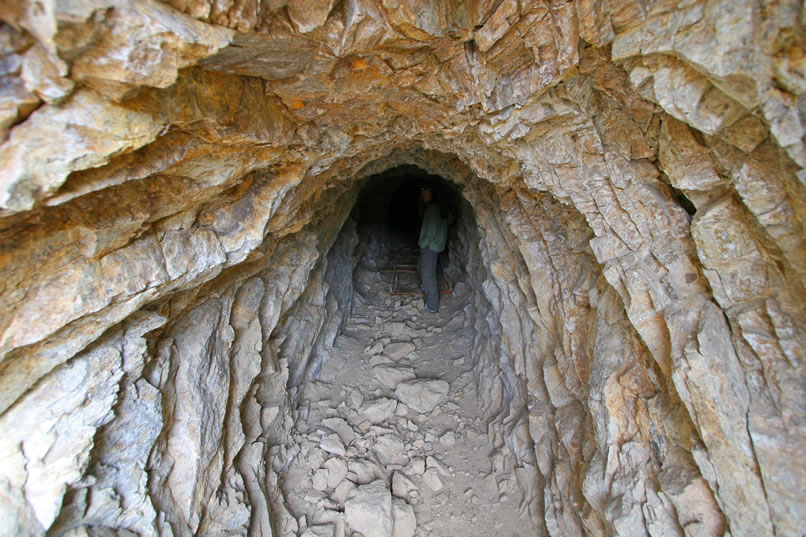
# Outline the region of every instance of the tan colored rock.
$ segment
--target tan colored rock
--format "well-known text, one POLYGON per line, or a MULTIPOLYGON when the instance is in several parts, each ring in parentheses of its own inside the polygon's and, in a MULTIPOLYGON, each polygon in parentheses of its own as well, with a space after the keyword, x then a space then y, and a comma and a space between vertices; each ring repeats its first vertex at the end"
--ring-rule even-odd
POLYGON ((106 164, 112 154, 137 148, 153 140, 162 127, 157 119, 145 113, 134 112, 99 98, 90 90, 78 92, 66 103, 58 107, 42 107, 22 125, 13 131, 8 141, 0 147, 1 176, 0 207, 9 212, 31 209, 36 201, 55 192, 62 184, 70 172, 106 164), (58 145, 59 151, 54 154, 50 144, 58 145))
POLYGON ((665 172, 669 177, 674 186, 683 190, 710 190, 724 186, 726 181, 718 173, 707 148, 697 142, 688 126, 672 118, 668 118, 662 123, 660 141, 659 158, 665 172))
POLYGON ((410 39, 421 41, 440 36, 448 30, 447 12, 448 6, 442 3, 431 3, 424 5, 413 0, 393 1, 381 0, 381 4, 386 12, 392 26, 410 39))
POLYGON ((92 86, 113 98, 118 98, 124 95, 134 86, 166 87, 175 82, 179 69, 192 64, 226 46, 234 34, 226 29, 201 23, 182 15, 158 2, 140 2, 136 8, 117 8, 109 11, 104 22, 109 29, 98 44, 77 57, 73 62, 71 76, 92 86))
POLYGON ((297 31, 303 34, 307 33, 323 25, 333 5, 333 1, 323 2, 308 0, 291 0, 287 5, 288 14, 291 21, 297 31))
POLYGON ((50 54, 42 47, 38 45, 34 45, 24 54, 21 75, 27 89, 49 104, 62 100, 72 92, 74 85, 72 80, 65 78, 68 70, 66 62, 50 54))
MULTIPOLYGON (((465 312, 453 322, 473 327, 473 343, 461 351, 486 419, 466 427, 467 439, 485 430, 496 449, 491 465, 514 476, 496 492, 521 499, 523 532, 565 535, 800 535, 806 519, 799 491, 806 489, 803 370, 806 317, 804 82, 803 7, 796 2, 711 1, 435 2, 352 0, 341 2, 222 0, 23 2, 0 7, 0 442, 6 465, 0 502, 5 534, 196 534, 398 534, 390 491, 406 490, 377 462, 403 465, 448 489, 454 479, 423 459, 439 437, 428 413, 447 395, 447 387, 400 405, 357 390, 345 406, 317 406, 307 399, 349 314, 362 315, 361 291, 352 294, 357 256, 376 256, 382 225, 362 235, 361 189, 386 203, 400 176, 371 192, 374 175, 408 165, 447 179, 458 208, 445 268, 465 312), (285 472, 298 463, 316 466, 316 489, 301 495, 317 506, 304 516, 292 512, 285 472), (299 428, 307 411, 312 429, 299 428)), ((417 359, 416 349, 454 328, 449 323, 412 336, 416 320, 372 311, 362 332, 385 330, 400 343, 379 345, 390 360, 417 359)), ((414 380, 385 374, 389 386, 414 380)))
POLYGON ((506 33, 517 19, 518 3, 513 0, 506 0, 497 7, 495 11, 487 20, 483 27, 474 33, 474 38, 481 51, 486 51, 501 37, 506 33))

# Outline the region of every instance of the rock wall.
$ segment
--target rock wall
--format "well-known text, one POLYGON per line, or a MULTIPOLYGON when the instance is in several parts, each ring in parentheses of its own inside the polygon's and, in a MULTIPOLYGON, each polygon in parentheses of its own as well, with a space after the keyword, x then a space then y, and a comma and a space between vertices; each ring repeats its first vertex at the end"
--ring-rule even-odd
POLYGON ((281 461, 283 434, 294 424, 296 386, 317 371, 349 308, 356 239, 350 212, 365 178, 395 166, 411 163, 454 183, 474 212, 459 237, 477 335, 474 362, 495 445, 513 461, 527 511, 547 535, 802 535, 806 473, 798 457, 806 445, 804 364, 806 275, 803 115, 805 12, 799 2, 750 0, 668 1, 386 2, 79 0, 0 5, 0 280, 0 508, 8 535, 210 535, 222 533, 266 535, 283 515, 268 456, 281 461))

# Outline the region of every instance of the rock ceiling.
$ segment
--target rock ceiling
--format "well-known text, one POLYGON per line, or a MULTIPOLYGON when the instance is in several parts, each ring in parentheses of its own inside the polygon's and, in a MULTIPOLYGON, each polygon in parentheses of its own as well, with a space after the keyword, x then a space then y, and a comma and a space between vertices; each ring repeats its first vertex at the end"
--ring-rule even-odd
MULTIPOLYGON (((535 466, 544 531, 551 535, 800 535, 806 522, 806 473, 799 459, 806 444, 804 363, 806 282, 804 99, 806 92, 806 10, 795 0, 581 0, 565 1, 263 0, 23 0, 0 5, 0 408, 1 510, 13 535, 43 535, 47 528, 87 528, 92 494, 117 490, 117 511, 94 525, 147 534, 175 535, 234 530, 259 535, 260 522, 211 522, 198 514, 226 479, 170 474, 166 459, 188 434, 161 405, 181 407, 185 361, 196 356, 179 330, 213 306, 227 312, 216 334, 247 329, 236 295, 259 301, 263 365, 242 382, 265 394, 272 347, 286 320, 304 314, 300 301, 330 277, 319 263, 331 250, 365 179, 396 165, 413 164, 450 180, 473 208, 479 238, 465 243, 478 303, 496 314, 488 329, 501 363, 477 366, 507 385, 503 416, 524 413, 525 428, 504 431, 513 452, 527 445, 518 464, 535 466), (136 430, 136 414, 153 416, 152 437, 106 482, 98 469, 118 431, 136 430)), ((266 437, 269 426, 249 418, 246 391, 232 388, 244 438, 266 437)), ((240 482, 254 510, 272 503, 271 471, 260 466, 261 486, 240 482)), ((241 477, 269 453, 247 447, 221 464, 241 477)), ((273 389, 290 405, 295 395, 278 383, 273 389)), ((216 427, 229 430, 233 418, 229 413, 216 427)))

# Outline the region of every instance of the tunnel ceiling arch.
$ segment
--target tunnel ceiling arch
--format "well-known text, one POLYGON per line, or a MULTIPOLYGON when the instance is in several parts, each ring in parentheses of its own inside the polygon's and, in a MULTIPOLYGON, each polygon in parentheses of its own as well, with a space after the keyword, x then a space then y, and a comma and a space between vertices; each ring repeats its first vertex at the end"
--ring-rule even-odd
MULTIPOLYGON (((797 492, 806 488, 806 473, 792 448, 805 446, 806 163, 802 104, 806 86, 804 10, 799 2, 760 3, 758 0, 638 3, 636 0, 389 2, 385 1, 22 1, 0 7, 3 105, 0 107, 0 454, 13 468, 0 495, 18 527, 40 536, 57 520, 63 501, 82 501, 95 435, 135 426, 125 418, 135 384, 156 401, 173 401, 172 377, 192 354, 176 328, 220 321, 221 349, 250 325, 262 338, 261 372, 241 395, 244 415, 277 402, 279 422, 296 394, 284 391, 288 378, 303 377, 279 362, 272 335, 311 314, 310 323, 336 337, 338 315, 351 289, 331 284, 351 266, 354 224, 349 215, 364 179, 399 165, 414 165, 457 185, 472 207, 480 230, 463 234, 462 254, 480 262, 468 275, 476 285, 479 342, 498 359, 478 364, 478 381, 492 400, 498 394, 503 441, 529 476, 533 502, 526 506, 548 535, 645 535, 658 523, 674 535, 800 535, 806 512, 797 492), (64 416, 50 416, 38 432, 18 427, 39 421, 48 400, 64 388, 64 416), (80 387, 97 387, 97 406, 80 387), (45 452, 67 454, 56 465, 45 452)), ((179 483, 164 466, 152 481, 166 487, 125 489, 154 521, 168 516, 189 535, 198 529, 207 486, 179 483)), ((182 432, 166 422, 154 432, 154 451, 130 453, 140 470, 182 442, 182 432)), ((275 491, 248 483, 248 504, 266 511, 275 491)), ((237 424, 245 436, 278 439, 259 419, 237 424)), ((241 461, 264 460, 263 446, 246 447, 241 461)), ((325 335, 298 340, 307 354, 325 335)))

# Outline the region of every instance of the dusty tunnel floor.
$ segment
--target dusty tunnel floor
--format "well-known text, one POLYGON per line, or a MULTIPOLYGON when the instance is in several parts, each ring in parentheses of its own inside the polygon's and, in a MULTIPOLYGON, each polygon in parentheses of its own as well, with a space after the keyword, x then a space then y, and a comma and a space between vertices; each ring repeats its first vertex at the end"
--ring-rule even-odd
POLYGON ((470 291, 466 283, 457 284, 454 295, 441 297, 439 314, 424 312, 420 296, 390 296, 386 279, 378 272, 358 271, 356 301, 350 319, 317 379, 305 386, 296 427, 289 441, 293 460, 279 476, 289 511, 297 519, 286 522, 299 527, 281 528, 281 535, 327 536, 354 536, 356 531, 366 537, 403 536, 436 537, 514 537, 535 533, 527 514, 521 515, 521 499, 513 469, 504 467, 506 458, 493 447, 481 415, 469 358, 471 308, 464 299, 470 291))

